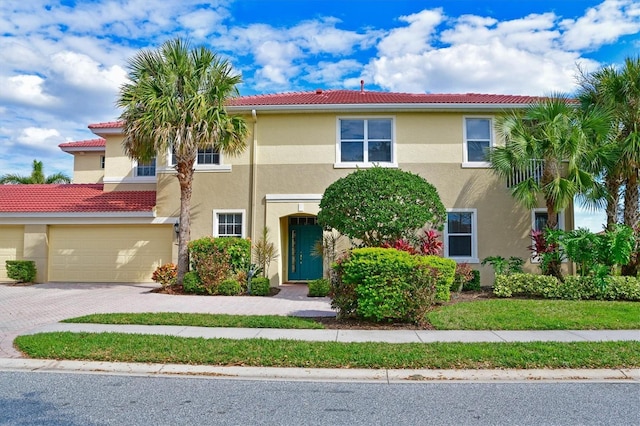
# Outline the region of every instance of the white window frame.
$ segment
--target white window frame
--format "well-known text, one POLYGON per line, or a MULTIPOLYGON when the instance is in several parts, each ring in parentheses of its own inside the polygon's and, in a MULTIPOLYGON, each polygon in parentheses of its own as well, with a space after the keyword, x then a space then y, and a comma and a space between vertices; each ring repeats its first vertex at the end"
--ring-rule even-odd
POLYGON ((465 168, 486 168, 491 167, 490 162, 484 161, 469 161, 468 156, 467 122, 467 119, 478 119, 489 120, 489 129, 490 133, 489 146, 489 150, 495 146, 494 116, 470 116, 466 115, 468 116, 463 116, 463 120, 462 124, 463 128, 463 161, 462 166, 465 168))
POLYGON ((133 163, 134 177, 137 179, 155 179, 157 175, 158 169, 158 158, 154 156, 153 160, 155 160, 155 174, 153 175, 138 175, 138 171, 139 163, 137 160, 134 160, 133 163))
POLYGON ((105 155, 100 155, 99 164, 100 162, 100 169, 103 170, 105 169, 106 162, 106 158, 105 155))
MULTIPOLYGON (((531 230, 534 230, 536 213, 547 213, 547 208, 535 208, 531 210, 531 230)), ((563 210, 558 213, 558 229, 565 230, 565 215, 563 210)), ((530 257, 531 263, 540 263, 540 258, 532 253, 530 257)), ((531 238, 531 244, 534 244, 533 238, 531 238)))
MULTIPOLYGON (((217 209, 213 211, 213 230, 212 235, 215 237, 220 237, 219 230, 219 214, 241 214, 241 234, 240 238, 246 238, 246 210, 242 209, 217 209)), ((222 235, 226 237, 230 235, 222 235)), ((233 237, 238 237, 234 235, 233 237)))
MULTIPOLYGON (((194 165, 195 171, 202 172, 230 172, 232 169, 231 165, 227 164, 224 164, 224 156, 222 152, 219 152, 219 164, 197 164, 197 153, 194 165)), ((166 157, 166 166, 161 170, 164 172, 175 172, 175 165, 171 163, 172 156, 171 150, 167 150, 166 157)), ((157 167, 157 171, 159 170, 157 167)))
MULTIPOLYGON (((445 225, 443 240, 444 238, 444 253, 445 257, 450 258, 459 263, 465 263, 476 264, 480 263, 478 256, 478 238, 477 215, 477 209, 473 208, 454 208, 450 209, 447 209, 447 219, 445 225), (453 256, 449 256, 449 243, 448 220, 448 213, 471 213, 471 256, 467 257, 453 256)), ((459 234, 451 234, 454 235, 461 235, 459 234)))
MULTIPOLYGON (((335 155, 336 161, 333 168, 368 168, 377 166, 381 167, 398 168, 397 159, 396 121, 395 116, 340 116, 336 118, 336 140, 335 155), (343 162, 341 156, 341 120, 360 120, 364 121, 371 120, 385 120, 384 119, 391 121, 391 162, 372 162, 368 161, 356 162, 343 162)), ((365 136, 363 148, 363 153, 366 158, 368 155, 368 140, 367 133, 368 129, 365 124, 365 136)))

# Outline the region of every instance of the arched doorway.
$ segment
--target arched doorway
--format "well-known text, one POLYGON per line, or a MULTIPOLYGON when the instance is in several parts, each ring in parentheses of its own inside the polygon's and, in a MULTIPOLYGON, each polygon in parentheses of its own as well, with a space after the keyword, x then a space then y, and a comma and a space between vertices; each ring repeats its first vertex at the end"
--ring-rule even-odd
POLYGON ((323 261, 321 253, 318 253, 317 246, 322 243, 322 229, 317 223, 317 218, 314 216, 292 216, 288 218, 288 281, 307 281, 322 278, 323 274, 323 261))

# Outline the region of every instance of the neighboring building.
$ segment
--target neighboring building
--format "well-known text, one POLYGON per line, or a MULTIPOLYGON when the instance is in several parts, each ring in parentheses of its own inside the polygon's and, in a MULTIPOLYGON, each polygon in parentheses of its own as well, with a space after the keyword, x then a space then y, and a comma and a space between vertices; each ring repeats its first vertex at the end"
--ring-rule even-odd
MULTIPOLYGON (((446 256, 482 269, 482 285, 492 285, 492 270, 480 267, 480 259, 492 255, 529 257, 530 230, 544 220, 543 210, 528 211, 515 204, 504 181, 497 178, 484 160, 484 151, 498 143, 494 129, 494 118, 505 111, 526 107, 535 98, 520 96, 469 94, 409 94, 335 90, 242 97, 231 101, 227 110, 245 116, 251 130, 244 154, 229 158, 209 148, 199 151, 193 185, 191 238, 213 235, 259 238, 264 225, 269 227, 279 255, 268 272, 273 284, 317 278, 323 274, 323 260, 313 254, 313 246, 323 234, 316 221, 321 196, 328 185, 358 168, 378 166, 399 168, 421 175, 436 187, 448 212, 448 223, 443 235, 446 256)), ((151 272, 159 265, 177 259, 176 237, 173 228, 179 217, 179 190, 170 152, 158 153, 157 159, 141 165, 128 158, 122 150, 122 122, 92 124, 88 127, 101 139, 60 144, 62 150, 74 155, 74 184, 35 188, 31 185, 0 187, 0 280, 3 280, 5 258, 36 259, 39 281, 135 282, 150 281, 151 272), (41 201, 36 205, 21 201, 33 198, 41 201)), ((572 229, 572 210, 564 213, 564 229, 572 229)))

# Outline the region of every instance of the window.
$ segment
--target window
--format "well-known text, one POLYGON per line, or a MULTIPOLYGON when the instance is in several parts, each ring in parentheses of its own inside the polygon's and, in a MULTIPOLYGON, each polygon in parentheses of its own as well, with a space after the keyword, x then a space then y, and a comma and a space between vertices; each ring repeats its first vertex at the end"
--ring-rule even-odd
POLYGON ((338 132, 337 163, 352 165, 361 164, 394 163, 393 128, 393 120, 389 118, 363 119, 350 118, 338 119, 338 132))
POLYGON ((244 224, 244 211, 236 210, 214 210, 214 228, 213 233, 214 237, 235 237, 244 238, 245 233, 244 224))
MULTIPOLYGON (((546 209, 532 209, 532 229, 538 231, 542 231, 546 226, 548 219, 548 214, 546 209)), ((564 229, 564 212, 558 212, 558 229, 564 229)))
POLYGON ((486 164, 486 154, 493 145, 492 140, 492 120, 489 118, 465 118, 464 133, 464 163, 481 163, 486 164))
POLYGON ((105 168, 105 156, 100 156, 100 168, 103 169, 105 168))
MULTIPOLYGON (((212 147, 202 148, 198 149, 196 160, 196 165, 221 165, 220 152, 212 147)), ((175 152, 172 151, 171 154, 170 163, 172 166, 176 164, 176 159, 175 152)))
POLYGON ((136 176, 141 177, 151 177, 156 176, 156 159, 152 158, 151 160, 144 162, 139 160, 136 167, 136 176))
POLYGON ((472 263, 478 263, 477 254, 477 228, 476 213, 475 209, 460 209, 458 210, 452 210, 447 213, 447 222, 445 232, 445 253, 447 257, 472 263))

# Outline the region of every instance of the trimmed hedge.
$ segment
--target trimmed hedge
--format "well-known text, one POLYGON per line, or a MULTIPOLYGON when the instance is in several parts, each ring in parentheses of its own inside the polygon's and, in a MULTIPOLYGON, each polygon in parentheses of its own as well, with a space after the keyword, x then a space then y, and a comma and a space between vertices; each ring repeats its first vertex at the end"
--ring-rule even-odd
POLYGON ((322 278, 308 282, 308 297, 324 297, 328 295, 330 291, 330 282, 326 279, 322 278))
POLYGON ((423 320, 425 312, 433 304, 436 282, 439 278, 439 274, 425 262, 423 256, 415 256, 403 251, 390 248, 363 248, 353 250, 335 265, 336 276, 331 288, 332 307, 337 310, 340 317, 356 316, 365 319, 379 322, 392 321, 419 322, 423 320))
POLYGON ((435 300, 439 302, 446 302, 450 300, 450 288, 455 279, 456 263, 454 260, 433 255, 428 256, 416 256, 420 264, 436 269, 438 272, 438 276, 435 284, 436 288, 435 300))
POLYGON ((268 296, 270 292, 270 279, 263 277, 256 277, 251 280, 251 290, 250 294, 254 296, 268 296))
POLYGON ((5 260, 7 276, 12 279, 20 283, 30 283, 34 281, 36 277, 37 271, 34 261, 28 260, 5 260))
POLYGON ((226 279, 233 278, 237 281, 246 280, 246 272, 249 268, 251 256, 251 242, 247 239, 227 237, 214 238, 210 236, 189 242, 189 252, 192 269, 196 271, 202 286, 208 294, 219 294, 219 285, 226 279))
POLYGON ((205 294, 206 290, 202 284, 198 275, 196 271, 189 271, 184 275, 183 282, 183 290, 185 293, 196 294, 205 294))
POLYGON ((640 278, 621 276, 609 276, 602 279, 590 276, 567 276, 563 282, 552 276, 528 274, 524 274, 497 275, 494 286, 494 294, 499 297, 524 296, 539 297, 553 299, 584 300, 589 299, 624 300, 635 301, 640 300, 640 278))

